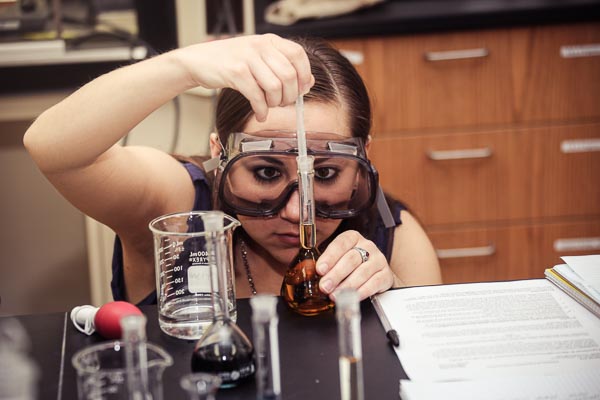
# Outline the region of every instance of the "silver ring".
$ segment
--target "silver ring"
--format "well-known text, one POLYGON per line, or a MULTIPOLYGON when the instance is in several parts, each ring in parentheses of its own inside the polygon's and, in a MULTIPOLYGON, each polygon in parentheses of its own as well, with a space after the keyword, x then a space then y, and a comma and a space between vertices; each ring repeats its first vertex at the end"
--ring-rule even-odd
POLYGON ((360 255, 363 263, 367 262, 369 259, 369 252, 366 250, 362 248, 358 247, 353 247, 353 249, 357 251, 360 255))

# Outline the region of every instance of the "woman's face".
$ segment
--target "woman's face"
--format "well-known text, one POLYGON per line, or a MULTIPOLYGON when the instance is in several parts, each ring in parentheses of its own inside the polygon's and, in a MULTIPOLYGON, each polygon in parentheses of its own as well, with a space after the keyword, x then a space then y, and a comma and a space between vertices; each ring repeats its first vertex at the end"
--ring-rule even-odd
MULTIPOLYGON (((291 196, 285 207, 275 216, 266 218, 237 215, 246 233, 278 262, 287 265, 297 253, 300 244, 299 237, 299 196, 297 190, 291 196)), ((334 133, 350 137, 351 133, 348 124, 347 112, 338 105, 308 102, 304 106, 304 123, 306 131, 334 133)), ((267 130, 296 131, 296 118, 295 105, 270 109, 266 121, 260 123, 252 117, 245 127, 244 131, 249 133, 267 130)), ((317 218, 316 222, 317 236, 317 242, 320 243, 332 235, 342 221, 338 219, 329 219, 317 218)))

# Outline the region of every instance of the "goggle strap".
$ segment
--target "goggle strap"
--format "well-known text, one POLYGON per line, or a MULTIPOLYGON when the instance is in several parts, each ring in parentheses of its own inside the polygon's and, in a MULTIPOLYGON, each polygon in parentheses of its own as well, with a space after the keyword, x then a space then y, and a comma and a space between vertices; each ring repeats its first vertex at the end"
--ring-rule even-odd
POLYGON ((219 165, 220 161, 220 157, 214 157, 212 158, 207 160, 203 162, 203 166, 206 173, 207 172, 215 170, 219 165))
POLYGON ((376 202, 379 213, 383 221, 386 228, 396 227, 396 224, 388 204, 385 198, 382 188, 378 185, 376 197, 376 202))

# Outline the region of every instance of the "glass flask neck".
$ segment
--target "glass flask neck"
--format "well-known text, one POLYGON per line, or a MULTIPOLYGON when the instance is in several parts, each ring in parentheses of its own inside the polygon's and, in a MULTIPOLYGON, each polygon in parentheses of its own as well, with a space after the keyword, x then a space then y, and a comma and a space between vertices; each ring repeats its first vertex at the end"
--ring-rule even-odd
POLYGON ((227 272, 229 260, 227 258, 227 246, 225 233, 216 231, 207 238, 207 246, 211 255, 210 267, 211 277, 211 281, 213 286, 212 293, 214 316, 214 320, 229 320, 230 316, 228 306, 225 301, 228 297, 227 286, 227 272))

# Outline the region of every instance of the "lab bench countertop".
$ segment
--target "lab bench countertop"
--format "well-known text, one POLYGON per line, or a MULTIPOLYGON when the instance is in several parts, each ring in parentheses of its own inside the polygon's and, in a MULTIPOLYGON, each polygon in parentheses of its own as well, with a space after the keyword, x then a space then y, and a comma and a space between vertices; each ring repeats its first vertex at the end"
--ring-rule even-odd
MULTIPOLYGON (((280 300, 278 306, 278 323, 282 389, 282 397, 288 399, 340 399, 338 358, 339 354, 336 318, 333 310, 314 317, 305 317, 294 313, 280 300)), ((67 313, 17 316, 32 340, 31 353, 41 372, 38 399, 77 399, 76 372, 70 360, 75 352, 87 346, 104 341, 98 334, 87 336, 77 331, 71 322, 67 313)), ((389 399, 398 398, 399 380, 407 377, 393 349, 387 340, 385 332, 370 302, 365 300, 361 304, 362 324, 361 322, 365 399, 389 399)), ((188 397, 179 384, 181 376, 191 372, 191 357, 195 342, 176 339, 165 334, 158 327, 157 306, 143 306, 142 310, 148 318, 147 329, 148 341, 164 348, 174 358, 174 364, 166 369, 163 377, 164 399, 183 399, 188 397)), ((219 390, 217 397, 221 400, 232 399, 256 399, 254 379, 235 388, 219 390)), ((252 339, 251 311, 248 299, 239 299, 237 325, 252 339)))

